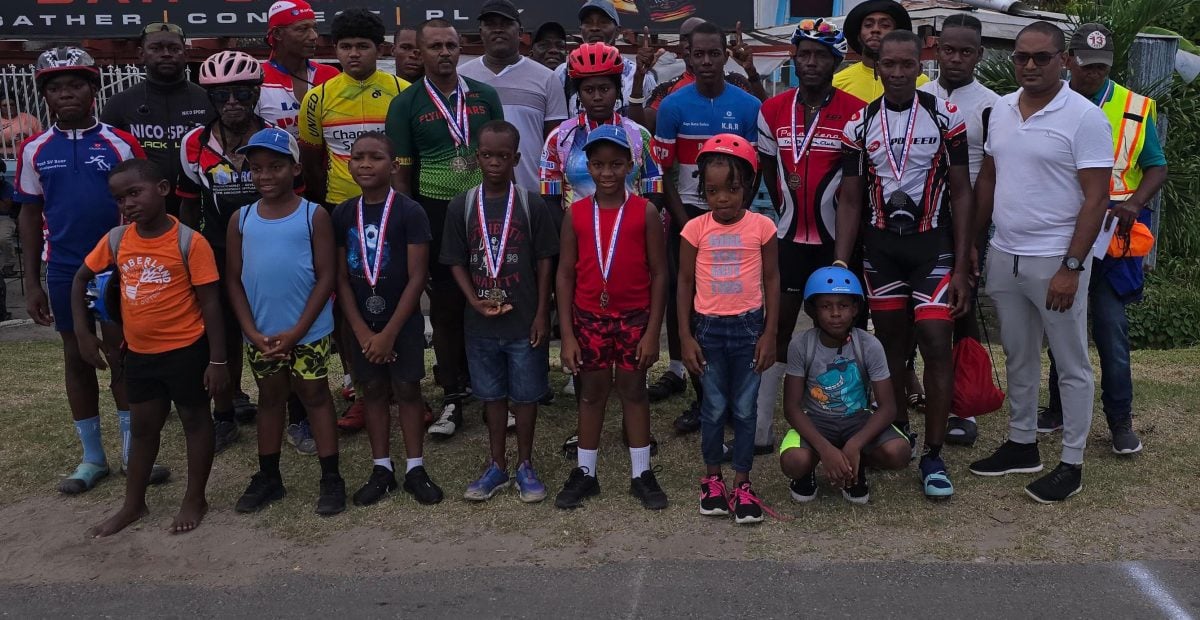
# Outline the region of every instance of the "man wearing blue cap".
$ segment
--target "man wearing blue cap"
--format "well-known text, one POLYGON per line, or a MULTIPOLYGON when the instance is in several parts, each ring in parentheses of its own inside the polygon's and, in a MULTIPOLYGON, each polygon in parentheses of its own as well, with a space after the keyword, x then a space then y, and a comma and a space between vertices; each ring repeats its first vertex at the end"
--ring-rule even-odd
MULTIPOLYGON (((584 43, 602 42, 611 45, 615 45, 619 32, 620 24, 618 13, 611 0, 589 0, 579 10, 578 15, 580 22, 580 35, 584 43)), ((636 63, 624 63, 622 78, 622 97, 617 101, 616 112, 624 114, 626 105, 633 100, 645 101, 645 97, 653 91, 657 84, 656 78, 650 73, 646 73, 642 80, 633 79, 637 70, 636 63)), ((567 86, 567 64, 563 63, 555 72, 564 88, 567 86)), ((581 108, 577 95, 571 94, 568 101, 568 111, 577 111, 581 108)))

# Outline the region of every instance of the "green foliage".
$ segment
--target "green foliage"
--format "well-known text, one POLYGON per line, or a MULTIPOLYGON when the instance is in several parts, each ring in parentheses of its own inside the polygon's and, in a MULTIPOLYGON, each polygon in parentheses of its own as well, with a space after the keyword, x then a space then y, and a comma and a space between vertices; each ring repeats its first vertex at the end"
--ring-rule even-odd
MULTIPOLYGON (((1195 149, 1200 143, 1200 79, 1187 86, 1177 77, 1174 82, 1171 96, 1161 111, 1167 115, 1167 140, 1164 150, 1168 163, 1168 180, 1164 187, 1158 248, 1161 256, 1200 259, 1200 156, 1195 149)), ((1191 278, 1195 279, 1198 272, 1192 269, 1191 278)))
POLYGON ((1166 349, 1188 347, 1200 344, 1200 286, 1196 282, 1196 275, 1200 269, 1200 259, 1174 260, 1162 261, 1159 268, 1149 274, 1147 278, 1144 301, 1128 307, 1131 346, 1136 349, 1166 349))

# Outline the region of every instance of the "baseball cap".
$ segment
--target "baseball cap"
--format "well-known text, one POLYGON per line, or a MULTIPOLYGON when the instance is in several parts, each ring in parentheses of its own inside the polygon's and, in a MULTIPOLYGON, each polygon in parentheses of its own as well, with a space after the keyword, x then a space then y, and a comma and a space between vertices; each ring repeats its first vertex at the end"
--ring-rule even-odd
POLYGON ((557 34, 560 38, 565 40, 567 36, 566 31, 562 24, 552 21, 541 24, 536 31, 531 42, 537 42, 545 38, 551 34, 557 34))
POLYGON ((237 149, 237 154, 248 154, 251 150, 262 148, 292 157, 294 161, 298 162, 300 158, 299 148, 296 139, 288 132, 279 128, 266 128, 254 134, 247 144, 237 149))
POLYGON ((588 0, 580 9, 578 13, 578 19, 582 22, 588 12, 595 10, 599 10, 605 14, 618 26, 620 26, 620 22, 616 8, 611 0, 588 0))
POLYGON ((479 20, 483 20, 487 15, 495 14, 520 23, 520 13, 516 6, 509 0, 488 0, 481 8, 478 17, 479 20))
POLYGON ((598 127, 590 132, 584 146, 585 153, 589 151, 595 145, 602 142, 609 142, 627 150, 632 151, 631 146, 624 127, 610 124, 606 124, 598 127))
POLYGON ((1103 25, 1096 23, 1086 23, 1079 26, 1072 35, 1067 49, 1077 58, 1079 65, 1102 64, 1112 67, 1114 59, 1114 45, 1111 32, 1103 25))

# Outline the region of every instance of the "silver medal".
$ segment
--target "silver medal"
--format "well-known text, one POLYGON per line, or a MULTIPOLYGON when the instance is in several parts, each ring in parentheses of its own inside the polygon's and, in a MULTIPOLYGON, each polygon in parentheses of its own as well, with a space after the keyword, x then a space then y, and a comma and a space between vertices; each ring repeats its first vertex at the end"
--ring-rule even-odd
POLYGON ((381 296, 376 295, 372 295, 365 300, 365 308, 370 314, 377 315, 383 314, 386 309, 387 304, 385 299, 381 296))

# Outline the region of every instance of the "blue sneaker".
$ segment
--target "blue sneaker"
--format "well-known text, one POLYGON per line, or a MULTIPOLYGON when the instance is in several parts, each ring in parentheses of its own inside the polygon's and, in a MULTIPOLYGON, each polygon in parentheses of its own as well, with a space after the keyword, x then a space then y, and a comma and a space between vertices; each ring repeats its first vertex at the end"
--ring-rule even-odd
POLYGON ((289 424, 286 430, 286 434, 289 442, 294 446, 297 452, 303 455, 317 455, 317 447, 315 439, 312 434, 309 421, 306 419, 296 424, 289 424))
POLYGON ((535 503, 543 501, 546 496, 546 488, 539 479, 532 465, 528 460, 519 465, 515 476, 520 500, 526 503, 535 503))
POLYGON ((955 491, 946 471, 944 461, 940 456, 934 457, 926 455, 921 458, 919 465, 919 470, 921 474, 925 497, 932 499, 945 499, 951 497, 955 491))
POLYGON ((482 476, 470 485, 464 495, 465 500, 476 501, 486 501, 509 486, 512 482, 507 472, 500 469, 495 462, 492 462, 482 476))

